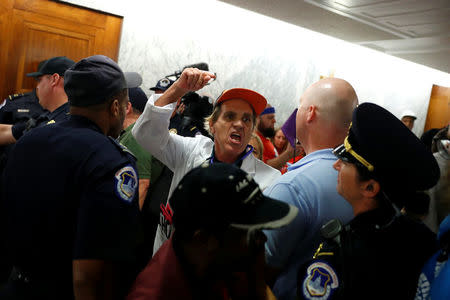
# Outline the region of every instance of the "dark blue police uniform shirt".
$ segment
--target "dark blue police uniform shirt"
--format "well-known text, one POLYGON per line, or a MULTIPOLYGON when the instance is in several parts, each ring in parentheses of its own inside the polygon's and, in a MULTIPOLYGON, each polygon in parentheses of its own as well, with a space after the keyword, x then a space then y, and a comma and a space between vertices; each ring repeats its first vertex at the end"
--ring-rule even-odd
POLYGON ((39 103, 39 101, 36 95, 35 90, 29 93, 10 96, 6 100, 5 104, 0 110, 0 123, 3 124, 16 124, 16 123, 28 120, 30 118, 36 118, 46 112, 47 112, 39 103))
POLYGON ((35 118, 33 118, 33 123, 31 126, 29 123, 31 120, 22 121, 12 126, 12 133, 15 139, 17 140, 22 137, 23 134, 32 129, 38 127, 62 121, 67 120, 69 115, 70 107, 68 101, 66 103, 60 106, 52 112, 47 111, 35 118))
POLYGON ((71 280, 73 259, 90 259, 107 260, 126 263, 134 261, 140 229, 138 203, 138 180, 134 157, 111 138, 106 137, 92 121, 80 116, 70 116, 68 120, 34 129, 25 135, 17 142, 15 150, 8 161, 4 178, 4 194, 3 203, 7 219, 7 239, 13 263, 30 274, 43 277, 48 273, 66 283, 71 280))

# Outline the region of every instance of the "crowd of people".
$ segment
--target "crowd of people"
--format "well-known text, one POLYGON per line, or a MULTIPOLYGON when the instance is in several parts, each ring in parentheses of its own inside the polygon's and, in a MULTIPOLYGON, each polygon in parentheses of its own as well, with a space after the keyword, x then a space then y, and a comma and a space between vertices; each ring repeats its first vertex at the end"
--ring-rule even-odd
POLYGON ((301 96, 296 109, 285 123, 276 127, 276 109, 258 91, 237 87, 226 89, 214 100, 199 93, 217 77, 215 73, 188 65, 172 79, 168 76, 157 81, 149 98, 141 88, 142 78, 135 72, 123 72, 116 62, 106 56, 94 55, 75 62, 66 57, 53 57, 40 63, 36 72, 27 75, 36 79, 36 88, 31 93, 5 98, 0 109, 1 182, 0 219, 3 239, 0 245, 0 299, 342 299, 450 299, 450 265, 447 261, 450 248, 450 201, 449 197, 450 125, 434 130, 426 143, 411 131, 417 117, 411 110, 399 118, 374 103, 361 103, 350 82, 337 78, 324 78, 310 85, 301 96))

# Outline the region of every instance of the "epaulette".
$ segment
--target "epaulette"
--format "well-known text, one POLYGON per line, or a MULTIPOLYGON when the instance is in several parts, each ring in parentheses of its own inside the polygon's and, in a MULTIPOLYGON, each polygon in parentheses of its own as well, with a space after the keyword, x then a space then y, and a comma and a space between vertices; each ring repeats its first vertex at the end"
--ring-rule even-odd
POLYGON ((11 101, 15 100, 16 99, 24 96, 26 94, 20 93, 16 94, 12 94, 7 97, 8 100, 11 101))
POLYGON ((135 159, 137 159, 135 155, 125 146, 121 144, 115 139, 109 136, 108 137, 117 148, 122 152, 131 154, 135 159))

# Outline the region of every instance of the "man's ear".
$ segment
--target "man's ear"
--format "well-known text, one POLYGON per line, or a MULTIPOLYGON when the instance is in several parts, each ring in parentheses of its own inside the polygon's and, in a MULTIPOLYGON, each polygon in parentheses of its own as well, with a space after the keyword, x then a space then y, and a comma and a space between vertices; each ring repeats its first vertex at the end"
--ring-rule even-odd
POLYGON ((215 134, 215 128, 213 127, 213 123, 214 124, 212 120, 209 120, 209 126, 211 134, 215 135, 213 134, 215 134))
POLYGON ((310 105, 307 109, 306 121, 309 123, 313 121, 316 117, 316 113, 317 107, 313 105, 310 105))
POLYGON ((376 181, 373 179, 371 179, 363 183, 363 190, 362 192, 365 197, 370 198, 375 198, 375 197, 380 191, 380 184, 376 181))
POLYGON ((132 105, 130 101, 128 101, 127 104, 126 114, 128 115, 129 114, 132 112, 132 105))
POLYGON ((119 100, 117 99, 115 99, 111 102, 110 107, 110 112, 112 116, 117 117, 119 116, 120 106, 119 100))
POLYGON ((55 73, 51 75, 51 86, 56 86, 58 84, 59 80, 59 79, 63 78, 57 73, 55 73))

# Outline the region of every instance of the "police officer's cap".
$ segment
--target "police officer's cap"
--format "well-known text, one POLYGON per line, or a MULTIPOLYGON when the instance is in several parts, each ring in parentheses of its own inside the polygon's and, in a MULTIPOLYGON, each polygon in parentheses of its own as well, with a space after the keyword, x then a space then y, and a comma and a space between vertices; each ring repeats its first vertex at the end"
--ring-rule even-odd
POLYGON ((156 86, 150 88, 150 90, 155 91, 159 90, 162 91, 166 91, 175 81, 168 78, 163 78, 159 80, 158 81, 156 85, 156 86))
POLYGON ((421 191, 428 189, 435 185, 439 179, 440 173, 437 163, 432 154, 414 134, 398 119, 392 114, 383 108, 373 103, 363 103, 354 110, 348 135, 345 139, 344 144, 336 148, 334 152, 338 158, 361 165, 374 175, 374 176, 387 190, 421 191))
POLYGON ((60 76, 64 76, 65 71, 69 68, 75 64, 76 63, 72 60, 64 56, 60 56, 58 57, 54 57, 47 60, 41 62, 38 67, 38 71, 36 72, 26 74, 26 76, 31 77, 39 77, 43 75, 51 75, 56 73, 60 75, 60 76))
POLYGON ((119 66, 111 58, 101 55, 95 55, 81 60, 66 71, 65 76, 64 88, 69 100, 70 105, 82 107, 103 103, 122 90, 128 87, 123 73, 119 66))

